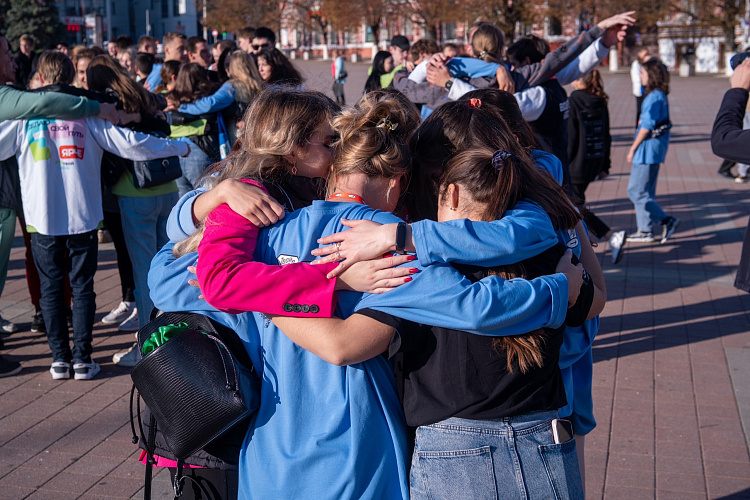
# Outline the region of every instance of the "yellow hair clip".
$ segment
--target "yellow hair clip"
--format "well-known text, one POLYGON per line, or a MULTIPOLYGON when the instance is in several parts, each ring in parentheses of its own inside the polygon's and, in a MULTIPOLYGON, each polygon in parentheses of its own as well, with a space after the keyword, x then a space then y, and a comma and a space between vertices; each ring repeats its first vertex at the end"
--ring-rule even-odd
POLYGON ((378 128, 386 128, 391 131, 395 131, 398 127, 399 124, 391 121, 389 116, 388 116, 381 119, 376 126, 378 128))

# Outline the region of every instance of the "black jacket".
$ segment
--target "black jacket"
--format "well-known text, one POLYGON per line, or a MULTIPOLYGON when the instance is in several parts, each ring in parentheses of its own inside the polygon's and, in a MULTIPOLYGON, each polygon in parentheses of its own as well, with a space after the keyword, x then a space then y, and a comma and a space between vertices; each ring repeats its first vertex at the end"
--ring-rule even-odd
POLYGON ((579 184, 592 182, 602 172, 608 172, 610 168, 610 155, 611 141, 607 101, 601 97, 578 90, 571 93, 569 98, 570 110, 570 116, 568 122, 568 150, 569 168, 572 182, 579 184))
POLYGON ((726 92, 715 120, 711 136, 711 144, 713 153, 720 157, 742 163, 750 163, 750 130, 743 130, 743 122, 749 95, 748 90, 733 88, 726 92))

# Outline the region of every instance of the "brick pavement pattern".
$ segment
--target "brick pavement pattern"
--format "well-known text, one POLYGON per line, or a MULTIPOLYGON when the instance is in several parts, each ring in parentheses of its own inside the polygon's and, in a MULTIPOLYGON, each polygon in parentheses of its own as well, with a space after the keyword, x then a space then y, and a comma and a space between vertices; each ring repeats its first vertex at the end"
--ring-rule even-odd
MULTIPOLYGON (((674 76, 670 98, 673 126, 670 150, 661 172, 656 196, 666 211, 682 219, 682 225, 668 244, 626 244, 621 264, 612 265, 606 241, 596 248, 607 278, 609 298, 594 347, 594 402, 598 427, 586 438, 587 498, 750 498, 750 459, 725 350, 750 349, 750 296, 731 287, 748 216, 747 188, 715 174, 720 162, 710 151, 710 129, 722 96, 728 86, 726 78, 703 76, 685 79, 674 76)), ((102 365, 102 371, 93 381, 52 381, 48 372, 50 357, 45 336, 28 332, 32 312, 23 275, 23 244, 17 231, 6 288, 0 301, 0 314, 19 325, 20 332, 6 337, 4 354, 23 363, 25 369, 17 376, 0 379, 0 499, 126 499, 138 495, 143 483, 143 469, 130 436, 128 404, 130 385, 129 370, 113 366, 111 356, 133 344, 133 335, 96 323, 94 335, 94 359, 102 365)), ((634 103, 627 75, 603 73, 609 95, 613 137, 612 170, 609 179, 591 184, 587 196, 592 210, 615 229, 635 230, 634 212, 626 193, 629 169, 625 157, 633 135, 634 103)), ((112 244, 100 245, 99 268, 96 277, 97 321, 120 302, 119 285, 112 244)), ((310 77, 306 86, 330 93, 329 62, 296 62, 310 77)), ((366 64, 346 64, 351 77, 346 87, 350 103, 359 95, 366 64)), ((165 473, 159 475, 156 483, 165 485, 165 473)), ((169 498, 166 490, 154 498, 169 498)))

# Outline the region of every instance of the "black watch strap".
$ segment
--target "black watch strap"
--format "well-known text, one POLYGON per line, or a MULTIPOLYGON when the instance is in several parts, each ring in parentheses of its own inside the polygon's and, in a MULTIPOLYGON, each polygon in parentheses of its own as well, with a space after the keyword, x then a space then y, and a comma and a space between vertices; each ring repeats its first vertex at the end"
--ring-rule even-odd
POLYGON ((449 79, 444 86, 444 89, 449 92, 454 82, 454 80, 453 79, 449 79))
POLYGON ((400 254, 405 254, 406 238, 406 222, 400 222, 397 224, 396 237, 396 242, 395 244, 396 248, 396 252, 400 254))

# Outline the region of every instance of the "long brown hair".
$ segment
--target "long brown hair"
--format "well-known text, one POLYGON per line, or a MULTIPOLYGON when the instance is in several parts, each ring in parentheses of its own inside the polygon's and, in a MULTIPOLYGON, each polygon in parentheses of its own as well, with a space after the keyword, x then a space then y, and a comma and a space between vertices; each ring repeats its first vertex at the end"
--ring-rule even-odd
POLYGON ((101 55, 93 58, 89 64, 86 72, 87 76, 87 83, 90 90, 102 92, 109 88, 117 92, 122 109, 129 113, 155 113, 156 111, 149 94, 144 88, 133 81, 120 67, 116 61, 107 55, 101 55))
POLYGON ((168 91, 167 85, 171 82, 172 78, 178 75, 182 63, 179 61, 170 60, 163 63, 159 74, 162 81, 155 89, 152 89, 153 93, 159 94, 168 91))
MULTIPOLYGON (((499 140, 491 144, 478 144, 455 155, 447 164, 441 181, 440 194, 441 203, 445 199, 451 184, 461 186, 461 191, 468 194, 461 199, 476 206, 468 209, 481 209, 481 220, 492 221, 501 218, 506 211, 522 199, 529 199, 538 203, 542 198, 548 202, 543 206, 559 229, 572 229, 580 218, 560 188, 551 177, 543 174, 529 159, 516 142, 506 125, 503 130, 498 120, 496 131, 499 140)), ((549 335, 543 328, 522 335, 499 337, 493 340, 493 348, 505 351, 508 372, 513 372, 517 366, 522 373, 543 365, 542 349, 549 335)), ((519 277, 530 279, 522 262, 489 269, 488 274, 498 275, 506 279, 519 277)))
POLYGON ((217 85, 210 81, 207 70, 203 67, 196 63, 187 63, 180 67, 174 89, 169 98, 177 104, 182 104, 191 103, 203 97, 207 97, 216 91, 217 85))
MULTIPOLYGON (((242 147, 234 149, 226 159, 209 167, 202 177, 212 188, 227 178, 242 179, 251 179, 274 182, 287 175, 289 163, 285 158, 292 154, 295 147, 305 147, 316 129, 324 122, 331 122, 340 109, 334 101, 320 92, 286 89, 269 88, 260 93, 250 106, 243 119, 247 125, 241 138, 242 147)), ((203 234, 202 225, 196 225, 196 231, 188 238, 174 247, 174 255, 178 257, 196 250, 203 234)))
MULTIPOLYGON (((406 198, 406 202, 410 219, 415 220, 429 219, 436 220, 437 214, 439 182, 447 163, 456 153, 470 148, 474 144, 494 144, 497 140, 495 127, 500 127, 504 130, 508 130, 504 116, 490 106, 473 106, 470 100, 460 100, 446 103, 437 108, 422 124, 413 135, 411 142, 411 149, 414 161, 414 167, 406 198)), ((512 133, 510 137, 516 142, 512 133)), ((531 139, 523 137, 532 143, 531 139)))
POLYGON ((581 90, 586 93, 600 97, 608 101, 609 97, 604 90, 603 79, 602 81, 601 75, 597 69, 593 69, 590 73, 588 73, 579 79, 578 80, 583 88, 581 90))
POLYGON ((479 104, 476 100, 474 103, 486 111, 495 114, 506 122, 517 138, 519 143, 529 152, 533 149, 540 149, 539 141, 529 123, 524 119, 517 100, 514 95, 503 90, 488 88, 471 91, 463 95, 460 100, 471 105, 472 99, 479 99, 479 104))
POLYGON ((648 81, 645 86, 644 96, 657 89, 663 91, 665 95, 669 94, 670 75, 661 60, 653 58, 640 65, 646 72, 648 77, 648 81))
POLYGON ((300 73, 286 56, 278 49, 274 47, 265 47, 256 56, 256 58, 263 58, 272 68, 270 78, 266 83, 271 84, 276 84, 292 86, 298 86, 305 80, 300 73))
POLYGON ((255 59, 250 55, 240 50, 231 53, 229 65, 230 81, 234 84, 237 100, 241 102, 250 102, 262 89, 262 79, 259 73, 255 59))
POLYGON ((470 193, 475 203, 483 207, 483 220, 491 221, 501 219, 505 213, 522 200, 532 201, 542 207, 551 219, 553 227, 557 230, 573 229, 581 218, 559 185, 548 175, 535 165, 523 149, 518 144, 507 125, 493 117, 495 124, 492 131, 498 140, 485 143, 474 143, 468 148, 460 152, 447 162, 445 170, 440 181, 440 199, 443 199, 450 184, 460 185, 470 193), (505 151, 507 158, 502 161, 493 156, 496 151, 505 151))

